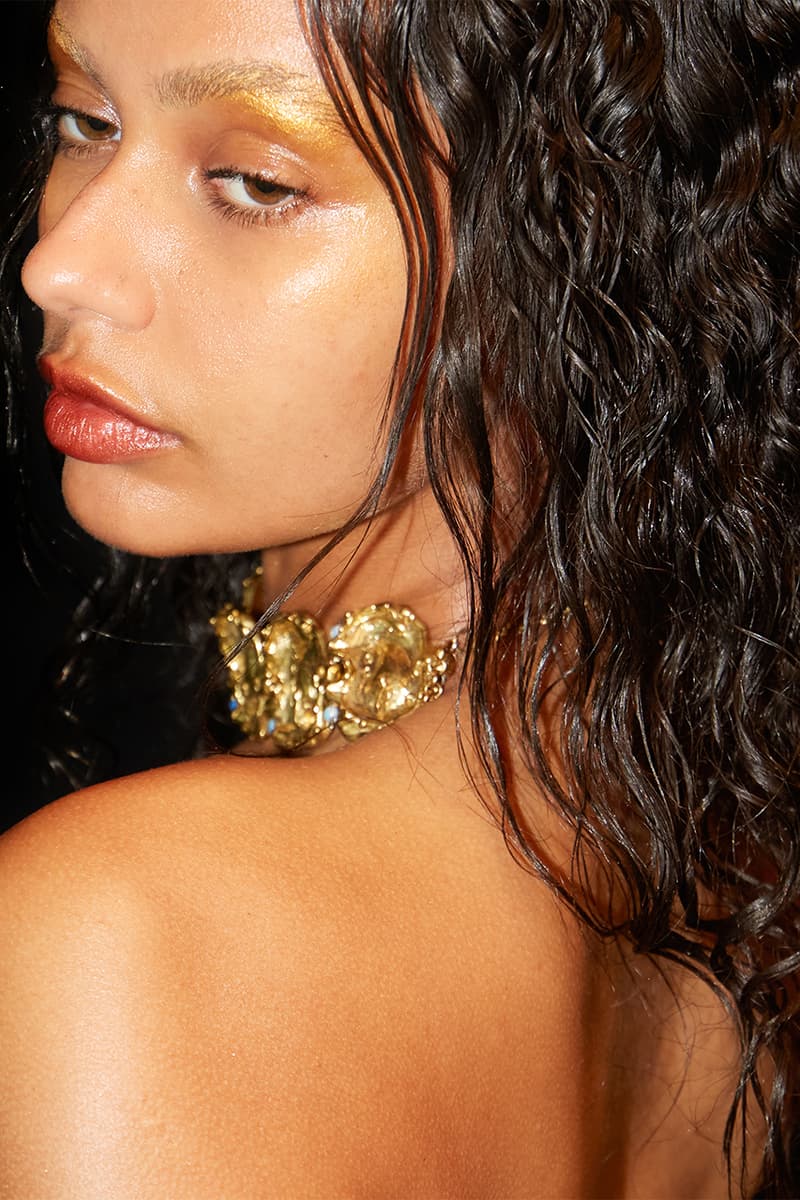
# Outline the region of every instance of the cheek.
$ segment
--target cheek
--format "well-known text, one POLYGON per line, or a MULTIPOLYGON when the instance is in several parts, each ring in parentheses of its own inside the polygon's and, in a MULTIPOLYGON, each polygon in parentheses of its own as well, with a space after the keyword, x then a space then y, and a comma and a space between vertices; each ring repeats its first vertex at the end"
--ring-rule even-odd
POLYGON ((91 349, 98 362, 108 362, 152 402, 159 422, 183 438, 180 451, 130 465, 100 467, 68 461, 64 476, 65 497, 74 517, 99 539, 138 553, 162 555, 253 550, 329 533, 349 517, 366 492, 382 455, 380 434, 406 303, 406 262, 402 238, 393 212, 367 213, 361 208, 345 209, 312 226, 238 233, 225 239, 222 251, 202 236, 165 250, 141 229, 136 247, 136 276, 150 281, 155 313, 148 325, 123 334, 109 322, 91 322, 91 349))
POLYGON ((297 423, 334 435, 342 421, 361 423, 350 428, 351 442, 372 438, 385 404, 402 327, 406 293, 405 257, 399 230, 382 222, 368 225, 362 214, 349 213, 314 237, 266 244, 263 261, 251 265, 247 275, 214 269, 203 277, 215 280, 213 288, 202 284, 186 303, 173 333, 201 331, 183 346, 188 363, 201 355, 204 376, 214 397, 225 396, 229 413, 238 413, 251 428, 265 422, 275 436, 277 422, 288 439, 297 423))
MULTIPOLYGON (((90 469, 76 466, 65 487, 86 510, 111 513, 113 529, 94 534, 145 553, 213 552, 261 548, 328 533, 344 522, 362 499, 381 460, 380 432, 403 322, 406 293, 405 256, 400 231, 388 221, 368 225, 361 216, 350 215, 312 239, 250 238, 264 247, 263 257, 237 263, 203 260, 200 245, 168 275, 154 327, 143 336, 149 347, 148 381, 175 417, 170 423, 186 440, 177 456, 124 472, 124 484, 107 470, 102 498, 96 490, 90 503, 85 489, 90 469)), ((141 364, 133 338, 126 375, 130 378, 141 364)))

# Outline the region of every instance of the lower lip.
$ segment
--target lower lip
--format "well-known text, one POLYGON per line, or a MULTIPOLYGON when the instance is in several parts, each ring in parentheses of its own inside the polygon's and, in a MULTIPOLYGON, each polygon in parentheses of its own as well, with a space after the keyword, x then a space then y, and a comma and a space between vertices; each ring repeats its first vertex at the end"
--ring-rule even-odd
POLYGON ((164 433, 136 423, 114 411, 102 407, 83 397, 60 391, 52 391, 48 398, 44 410, 44 425, 46 436, 55 449, 65 455, 88 463, 109 464, 125 460, 137 459, 177 445, 179 440, 175 435, 164 433))

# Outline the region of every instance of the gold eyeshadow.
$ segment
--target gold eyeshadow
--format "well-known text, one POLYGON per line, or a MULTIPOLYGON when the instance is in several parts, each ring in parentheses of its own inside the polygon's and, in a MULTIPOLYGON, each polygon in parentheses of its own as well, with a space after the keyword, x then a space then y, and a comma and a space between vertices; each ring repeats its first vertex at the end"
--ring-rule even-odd
POLYGON ((51 17, 48 27, 48 41, 85 74, 105 91, 100 75, 90 55, 76 41, 55 14, 51 17))
POLYGON ((167 73, 156 84, 156 97, 162 105, 169 108, 193 107, 206 101, 229 100, 241 105, 265 120, 288 133, 313 142, 325 148, 349 138, 328 95, 321 86, 307 76, 292 71, 278 63, 254 62, 222 62, 194 68, 184 68, 167 73))
POLYGON ((263 119, 266 123, 323 151, 331 149, 348 138, 343 126, 327 121, 308 111, 302 100, 285 94, 278 95, 255 92, 239 92, 230 94, 230 99, 263 119))
MULTIPOLYGON (((213 100, 230 100, 261 117, 267 123, 324 151, 348 140, 349 136, 328 94, 319 82, 280 63, 225 61, 170 71, 154 82, 155 99, 165 108, 190 108, 213 100)), ((91 57, 54 14, 49 24, 49 36, 54 46, 106 92, 99 73, 91 57)))

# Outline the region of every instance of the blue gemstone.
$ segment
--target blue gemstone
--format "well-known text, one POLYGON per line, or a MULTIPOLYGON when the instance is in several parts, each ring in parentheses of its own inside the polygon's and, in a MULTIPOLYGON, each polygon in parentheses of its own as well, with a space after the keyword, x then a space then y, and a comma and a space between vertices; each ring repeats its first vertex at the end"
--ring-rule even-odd
POLYGON ((238 709, 239 705, 237 700, 233 697, 231 697, 228 704, 229 710, 232 713, 238 709))
POLYGON ((333 704, 328 704, 323 710, 322 714, 324 722, 328 725, 334 725, 338 719, 340 714, 339 706, 333 704))
POLYGON ((270 718, 266 724, 266 730, 268 734, 272 735, 277 727, 277 720, 274 718, 270 718))

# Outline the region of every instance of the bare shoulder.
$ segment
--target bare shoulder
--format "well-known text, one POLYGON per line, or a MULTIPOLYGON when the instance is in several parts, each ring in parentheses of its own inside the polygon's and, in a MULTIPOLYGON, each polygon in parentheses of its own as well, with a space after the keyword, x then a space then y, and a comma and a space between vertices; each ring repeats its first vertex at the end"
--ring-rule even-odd
MULTIPOLYGON (((277 1152, 287 1115, 277 1113, 295 1022, 290 1019, 292 989, 301 988, 307 942, 297 942, 298 896, 311 898, 311 877, 280 813, 290 810, 291 779, 256 763, 221 760, 169 768, 88 789, 40 810, 0 839, 0 1069, 5 1080, 0 1099, 0 1196, 24 1200, 174 1197, 255 1196, 268 1182, 253 1165, 239 1173, 258 1147, 277 1152), (262 817, 274 789, 270 821, 262 817)), ((271 1180, 286 1184, 285 1167, 272 1154, 271 1180)))
POLYGON ((333 755, 290 763, 228 758, 164 769, 81 792, 36 814, 0 840, 0 959, 0 1051, 7 1086, 0 1109, 0 1195, 11 1197, 175 1197, 362 1194, 427 1195, 514 1192, 509 1180, 540 1095, 541 1119, 558 1125, 557 1110, 580 1109, 563 1080, 556 1099, 545 1087, 572 1032, 565 1017, 564 945, 569 936, 551 898, 511 865, 501 837, 453 779, 423 778, 397 742, 351 750, 346 784, 333 755), (503 1026, 534 1030, 522 1043, 492 1030, 493 1008, 503 999, 503 1026), (536 972, 530 956, 502 949, 520 942, 533 925, 537 929, 536 972), (495 1073, 509 1101, 497 1107, 495 1073))
MULTIPOLYGON (((94 916, 110 937, 131 941, 134 925, 151 913, 206 903, 210 876, 217 877, 226 861, 232 866, 247 832, 236 763, 221 760, 180 765, 135 775, 77 792, 35 812, 0 838, 0 894, 4 902, 3 938, 33 962, 48 941, 73 943, 68 931, 80 930, 81 938, 73 942, 98 953, 102 947, 84 936, 94 916)), ((262 838, 262 855, 269 849, 262 838)))
POLYGON ((725 1113, 709 1110, 709 1078, 730 1092, 729 1039, 710 1013, 691 1073, 682 1046, 694 998, 656 1021, 647 989, 624 1000, 628 970, 615 973, 544 886, 513 863, 501 835, 448 757, 426 748, 425 769, 404 739, 378 735, 340 754, 293 762, 224 757, 138 775, 76 794, 37 813, 0 840, 0 1196, 8 1200, 251 1200, 266 1195, 317 1197, 620 1196, 725 1195, 718 1153, 725 1113), (711 1131, 703 1153, 677 1155, 688 1123, 711 1131), (687 1081, 680 1089, 645 1084, 661 1078, 687 1081))

